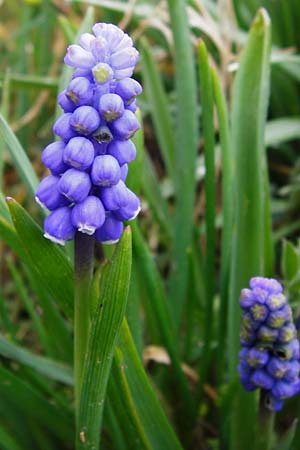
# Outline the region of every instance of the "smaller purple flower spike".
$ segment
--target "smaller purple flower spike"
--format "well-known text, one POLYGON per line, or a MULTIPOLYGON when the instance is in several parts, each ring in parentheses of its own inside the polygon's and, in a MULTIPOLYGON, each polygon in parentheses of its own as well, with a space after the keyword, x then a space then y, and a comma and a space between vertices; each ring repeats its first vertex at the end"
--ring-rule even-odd
POLYGON ((75 235, 75 229, 72 224, 71 219, 71 209, 67 207, 62 207, 53 211, 45 218, 44 223, 44 236, 48 239, 55 243, 62 245, 64 245, 65 241, 72 240, 75 235))
POLYGON ((130 104, 135 100, 136 96, 140 95, 142 91, 142 88, 139 82, 131 78, 126 78, 116 83, 115 93, 119 95, 123 100, 126 105, 130 104))
POLYGON ((57 209, 57 208, 68 205, 69 201, 59 192, 58 187, 58 183, 60 179, 58 176, 49 175, 42 180, 39 185, 36 192, 35 198, 38 204, 44 208, 51 210, 57 209))
MULTIPOLYGON (((134 219, 140 210, 140 200, 125 184, 128 172, 128 164, 136 158, 136 147, 130 139, 141 126, 135 116, 137 97, 142 91, 141 85, 131 77, 139 56, 130 37, 114 24, 96 23, 93 27, 93 33, 83 33, 79 39, 79 44, 69 46, 64 59, 65 63, 74 68, 72 79, 63 91, 59 93, 57 100, 64 112, 54 123, 53 131, 61 140, 48 145, 42 153, 42 160, 52 174, 43 180, 37 190, 36 198, 39 203, 52 211, 45 221, 45 236, 55 242, 63 244, 65 240, 72 239, 76 231, 92 235, 99 241, 106 243, 113 243, 118 241, 123 231, 123 221, 134 219)), ((256 332, 251 327, 241 332, 241 339, 250 349, 256 332)), ((282 336, 281 344, 287 346, 290 330, 286 329, 282 336)), ((252 304, 247 307, 250 321, 254 320, 251 315, 260 315, 260 311, 251 310, 252 304)), ((296 351, 290 347, 283 350, 288 353, 296 351)))
POLYGON ((127 140, 123 141, 119 140, 114 140, 108 145, 107 152, 107 153, 115 157, 118 161, 121 166, 132 161, 136 158, 136 148, 134 144, 131 140, 127 140))
POLYGON ((102 117, 102 118, 108 122, 110 122, 120 117, 121 117, 124 112, 124 104, 122 98, 118 95, 113 93, 109 93, 101 96, 99 103, 99 110, 102 117))
POLYGON ((93 88, 89 80, 84 77, 77 77, 70 82, 66 90, 65 95, 76 107, 91 104, 93 97, 93 88))
POLYGON ((100 228, 103 224, 105 220, 105 211, 103 206, 101 202, 97 197, 93 196, 88 196, 84 201, 75 205, 72 210, 71 220, 73 225, 77 230, 81 232, 89 235, 93 235, 96 229, 100 228))
POLYGON ((58 190, 68 199, 72 202, 79 203, 83 201, 88 195, 90 191, 91 187, 91 181, 89 176, 87 173, 80 171, 76 169, 68 169, 61 177, 58 183, 58 190))
POLYGON ((77 136, 77 134, 74 129, 70 126, 70 122, 72 115, 72 113, 65 113, 57 119, 53 126, 53 132, 60 137, 63 141, 67 142, 73 137, 77 136))
POLYGON ((130 110, 125 110, 123 115, 119 118, 115 120, 110 124, 110 128, 112 132, 118 139, 123 140, 127 140, 131 138, 136 132, 141 127, 135 115, 130 110))
POLYGON ((84 137, 79 136, 71 139, 68 143, 65 148, 63 157, 66 164, 79 170, 85 170, 89 168, 92 164, 94 160, 94 152, 95 154, 94 148, 92 144, 89 140, 84 137))
POLYGON ((65 143, 62 141, 57 141, 50 144, 44 148, 41 158, 44 165, 50 170, 53 175, 61 175, 68 167, 63 160, 64 151, 65 147, 65 143))
POLYGON ((117 160, 113 156, 107 155, 96 156, 91 171, 91 177, 94 185, 106 187, 112 186, 117 184, 120 180, 121 176, 121 172, 120 167, 117 160))
POLYGON ((123 222, 116 219, 110 215, 107 215, 107 216, 104 223, 100 228, 96 230, 95 235, 96 240, 101 242, 104 244, 114 244, 118 242, 123 232, 124 227, 123 222))
POLYGON ((86 136, 91 134, 99 127, 100 123, 100 119, 99 114, 96 109, 90 106, 79 106, 70 117, 70 126, 79 134, 86 136))
POLYGON ((300 354, 296 329, 293 323, 291 308, 288 304, 281 285, 277 280, 260 277, 250 279, 250 289, 243 289, 240 298, 240 304, 242 311, 240 340, 243 349, 239 352, 240 362, 238 368, 242 385, 247 390, 258 388, 263 389, 267 399, 266 406, 273 411, 277 411, 282 408, 284 400, 293 396, 299 392, 300 384, 300 364, 299 360, 300 354))

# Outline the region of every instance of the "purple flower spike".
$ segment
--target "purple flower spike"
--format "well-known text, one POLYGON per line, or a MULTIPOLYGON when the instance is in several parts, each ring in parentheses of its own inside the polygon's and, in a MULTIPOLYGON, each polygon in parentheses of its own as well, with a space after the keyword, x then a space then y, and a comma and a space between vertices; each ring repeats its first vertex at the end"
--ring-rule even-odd
POLYGON ((89 106, 79 106, 70 117, 70 124, 72 128, 76 130, 78 134, 87 135, 92 133, 99 127, 100 123, 100 118, 98 112, 93 107, 89 106))
POLYGON ((284 399, 294 396, 300 390, 300 347, 295 326, 292 321, 292 312, 282 291, 282 287, 278 280, 260 277, 255 277, 250 280, 250 289, 243 289, 241 293, 240 302, 242 309, 240 340, 242 348, 239 354, 240 362, 238 368, 242 385, 247 390, 252 390, 256 388, 260 388, 266 391, 266 406, 273 411, 277 411, 282 408, 284 399))
POLYGON ((110 95, 109 93, 101 96, 99 104, 99 110, 102 117, 108 122, 110 122, 122 116, 122 115, 124 111, 124 104, 122 99, 119 95, 111 93, 110 95))
POLYGON ((95 230, 101 227, 105 220, 105 211, 103 206, 101 202, 97 197, 93 196, 88 196, 82 203, 78 203, 72 210, 72 214, 71 218, 73 226, 81 232, 90 235, 94 234, 95 230))
MULTIPOLYGON (((140 202, 137 196, 126 187, 125 182, 128 172, 128 164, 136 158, 136 147, 130 139, 141 126, 134 114, 136 110, 136 98, 142 91, 141 85, 131 78, 139 54, 129 36, 113 24, 98 23, 93 26, 93 33, 83 33, 79 39, 79 45, 69 45, 64 59, 65 63, 74 68, 72 79, 66 88, 58 96, 57 100, 64 112, 53 125, 53 132, 62 139, 49 145, 42 152, 42 160, 51 172, 51 176, 45 178, 37 189, 36 198, 39 203, 53 211, 45 222, 45 236, 62 245, 65 240, 73 238, 76 230, 89 234, 94 234, 100 242, 113 243, 119 239, 123 231, 123 221, 135 218, 140 209, 140 202)), ((253 314, 257 315, 260 311, 250 311, 251 307, 256 307, 255 302, 248 305, 249 316, 241 333, 241 342, 250 348, 256 337, 256 329, 253 325, 253 314)), ((287 341, 288 329, 282 335, 282 343, 287 341)), ((288 352, 293 353, 296 349, 289 348, 288 352)), ((260 327, 261 317, 257 323, 260 327)))
POLYGON ((140 127, 140 125, 136 117, 131 111, 127 110, 125 110, 123 115, 119 118, 112 122, 110 125, 111 130, 116 137, 121 140, 126 140, 131 138, 136 132, 140 127))
POLYGON ((71 209, 67 207, 63 207, 57 209, 47 216, 44 222, 44 236, 48 239, 55 243, 62 245, 64 245, 65 241, 72 240, 75 235, 75 229, 72 224, 71 219, 71 209))
POLYGON ((96 230, 95 235, 96 240, 101 242, 104 244, 113 244, 118 242, 123 232, 124 227, 123 222, 119 221, 111 216, 112 215, 107 215, 106 219, 102 227, 96 230))
POLYGON ((66 142, 73 137, 74 137, 78 134, 72 128, 70 124, 70 121, 73 114, 71 113, 65 113, 57 119, 53 126, 53 132, 57 135, 64 141, 66 142))
POLYGON ((105 187, 100 189, 100 197, 104 206, 106 210, 111 211, 117 210, 124 207, 128 204, 129 197, 128 190, 125 184, 121 180, 116 185, 109 187, 105 187))
POLYGON ((136 148, 134 144, 131 140, 128 140, 122 141, 114 139, 109 145, 107 149, 107 153, 115 157, 118 161, 121 166, 126 163, 130 163, 132 161, 136 158, 136 148))
POLYGON ((66 197, 72 202, 79 203, 83 201, 88 195, 91 188, 91 183, 89 175, 87 173, 74 169, 68 169, 63 175, 60 180, 58 184, 58 190, 66 197))
POLYGON ((69 165, 79 170, 85 170, 89 168, 92 164, 94 160, 94 148, 91 142, 87 139, 83 137, 79 136, 80 137, 75 137, 70 140, 66 146, 64 152, 64 162, 69 165))
POLYGON ((126 78, 116 83, 115 93, 119 95, 123 100, 126 105, 130 104, 135 100, 136 96, 140 95, 142 91, 142 88, 139 82, 131 78, 126 78))
POLYGON ((84 105, 90 105, 92 101, 93 97, 93 88, 91 84, 87 78, 83 77, 77 77, 72 80, 69 84, 66 90, 66 96, 76 107, 84 105))
POLYGON ((120 167, 117 160, 113 157, 109 155, 105 155, 101 156, 97 156, 94 161, 91 172, 91 177, 94 184, 98 186, 109 186, 116 185, 120 180, 121 176, 121 172, 120 167))
POLYGON ((135 219, 139 213, 141 209, 140 202, 139 198, 130 190, 128 188, 128 193, 129 197, 128 202, 126 206, 121 208, 113 213, 114 217, 118 219, 119 220, 127 220, 129 221, 135 219))
POLYGON ((59 175, 63 173, 69 167, 65 164, 63 160, 63 156, 65 145, 65 143, 61 141, 56 141, 46 146, 42 153, 41 159, 44 165, 51 171, 53 175, 59 175))
POLYGON ((68 204, 68 200, 58 191, 58 183, 60 179, 58 176, 49 175, 42 180, 39 185, 36 192, 35 198, 38 204, 43 207, 52 210, 68 204))
POLYGON ((96 62, 94 56, 89 52, 83 49, 81 46, 77 45, 70 45, 67 50, 66 56, 65 56, 64 60, 65 64, 69 65, 73 67, 77 67, 81 68, 86 69, 92 68, 95 64, 96 62))

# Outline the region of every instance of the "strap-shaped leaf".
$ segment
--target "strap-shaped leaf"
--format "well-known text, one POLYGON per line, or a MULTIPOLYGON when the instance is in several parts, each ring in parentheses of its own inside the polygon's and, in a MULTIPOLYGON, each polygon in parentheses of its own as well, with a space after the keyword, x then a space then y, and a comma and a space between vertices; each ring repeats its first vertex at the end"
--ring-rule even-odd
POLYGON ((49 291, 53 296, 57 303, 68 316, 72 316, 73 312, 73 270, 71 265, 64 254, 58 246, 52 243, 43 237, 43 231, 24 209, 13 199, 9 197, 8 204, 12 219, 21 242, 22 246, 29 257, 36 271, 47 287, 49 291))
POLYGON ((101 427, 104 403, 114 350, 125 312, 130 280, 132 251, 131 242, 131 229, 127 226, 112 258, 111 266, 105 274, 103 278, 99 302, 92 322, 86 359, 83 374, 79 413, 77 420, 76 445, 78 449, 93 449, 98 448, 100 436, 99 431, 101 427))

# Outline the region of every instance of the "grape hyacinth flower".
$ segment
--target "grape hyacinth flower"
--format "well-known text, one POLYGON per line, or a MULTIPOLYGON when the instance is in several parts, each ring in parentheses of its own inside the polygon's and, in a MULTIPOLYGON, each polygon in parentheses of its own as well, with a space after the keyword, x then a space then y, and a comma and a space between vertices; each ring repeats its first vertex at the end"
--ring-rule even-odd
POLYGON ((284 400, 293 396, 299 392, 300 386, 300 378, 299 343, 296 329, 293 323, 292 312, 283 293, 283 289, 278 280, 261 277, 255 277, 250 280, 250 289, 242 289, 240 297, 240 305, 242 309, 240 341, 242 346, 240 353, 240 362, 238 367, 241 383, 246 390, 250 391, 260 388, 264 392, 267 403, 266 407, 272 411, 277 411, 282 408, 284 400))
POLYGON ((93 26, 93 33, 84 33, 81 37, 78 45, 69 45, 63 62, 74 68, 72 80, 58 96, 58 102, 64 112, 53 125, 53 132, 61 139, 47 145, 42 154, 42 161, 51 173, 41 181, 36 193, 36 199, 39 204, 51 211, 44 224, 45 237, 62 245, 68 240, 74 239, 76 231, 93 236, 102 243, 114 243, 118 241, 123 231, 123 222, 135 218, 140 210, 140 202, 137 196, 126 187, 126 180, 129 163, 135 159, 136 149, 131 139, 140 126, 135 114, 136 106, 136 98, 142 91, 141 85, 131 77, 139 56, 130 37, 113 24, 97 23, 93 26))

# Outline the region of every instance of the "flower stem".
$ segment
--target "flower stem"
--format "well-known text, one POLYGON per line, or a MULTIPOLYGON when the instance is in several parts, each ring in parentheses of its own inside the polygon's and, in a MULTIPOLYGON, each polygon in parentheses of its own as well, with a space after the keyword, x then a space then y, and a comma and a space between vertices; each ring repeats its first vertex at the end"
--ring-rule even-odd
POLYGON ((266 397, 267 393, 262 389, 260 393, 258 420, 256 432, 255 450, 269 450, 272 448, 273 434, 274 425, 275 413, 266 408, 266 397))
POLYGON ((90 307, 89 303, 90 291, 90 287, 92 279, 94 262, 94 237, 77 231, 75 238, 75 283, 74 306, 74 362, 75 402, 76 416, 78 417, 80 398, 83 368, 89 332, 90 319, 89 315, 90 307))

